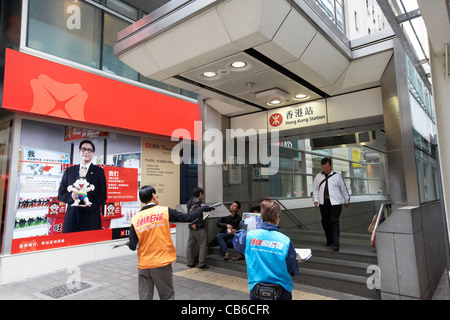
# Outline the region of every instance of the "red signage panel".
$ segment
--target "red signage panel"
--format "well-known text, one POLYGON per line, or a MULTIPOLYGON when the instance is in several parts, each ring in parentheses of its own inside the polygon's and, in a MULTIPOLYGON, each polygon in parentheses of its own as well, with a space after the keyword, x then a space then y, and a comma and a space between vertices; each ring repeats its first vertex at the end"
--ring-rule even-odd
POLYGON ((100 230, 80 232, 70 233, 62 233, 46 236, 15 239, 12 240, 11 254, 23 253, 37 251, 66 247, 85 244, 94 242, 107 241, 112 239, 112 229, 107 229, 105 230, 100 230))
POLYGON ((107 182, 107 202, 126 202, 137 201, 138 183, 138 169, 134 168, 112 167, 104 166, 105 175, 107 182))
POLYGON ((166 136, 171 136, 174 129, 187 129, 194 138, 194 122, 198 121, 197 104, 111 79, 22 53, 8 48, 6 53, 3 107, 14 112, 24 113, 57 118, 67 120, 166 136))

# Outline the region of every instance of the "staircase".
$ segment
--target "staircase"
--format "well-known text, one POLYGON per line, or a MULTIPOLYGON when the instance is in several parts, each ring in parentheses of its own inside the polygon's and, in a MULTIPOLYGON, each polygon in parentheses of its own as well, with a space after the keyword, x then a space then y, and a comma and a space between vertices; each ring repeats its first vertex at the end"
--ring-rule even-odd
MULTIPOLYGON (((370 235, 341 234, 340 240, 341 244, 340 251, 336 252, 330 247, 325 247, 325 238, 322 232, 311 231, 289 230, 279 230, 290 238, 295 248, 310 248, 312 251, 312 257, 307 261, 299 263, 300 271, 299 276, 293 278, 294 282, 335 291, 349 294, 370 299, 379 299, 375 289, 371 290, 367 288, 367 280, 371 273, 367 273, 367 268, 372 265, 377 265, 377 257, 376 250, 370 246, 370 235)), ((245 261, 224 261, 222 254, 218 246, 216 247, 210 247, 210 251, 206 262, 211 265, 245 273, 246 273, 246 266, 245 261)), ((239 253, 231 251, 234 257, 237 257, 239 253)))

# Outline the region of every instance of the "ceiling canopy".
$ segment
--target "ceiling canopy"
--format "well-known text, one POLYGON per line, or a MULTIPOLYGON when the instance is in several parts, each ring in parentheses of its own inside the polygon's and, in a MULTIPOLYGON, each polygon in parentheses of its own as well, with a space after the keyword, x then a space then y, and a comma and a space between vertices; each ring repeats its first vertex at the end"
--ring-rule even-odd
MULTIPOLYGON (((260 0, 200 0, 194 1, 172 0, 142 19, 119 33, 113 52, 125 63, 147 77, 198 93, 208 99, 208 104, 224 115, 234 116, 291 105, 373 87, 379 85, 381 76, 392 55, 392 31, 388 29, 358 40, 354 45, 326 23, 324 19, 314 9, 314 1, 260 0)), ((129 0, 134 6, 143 1, 129 0)))

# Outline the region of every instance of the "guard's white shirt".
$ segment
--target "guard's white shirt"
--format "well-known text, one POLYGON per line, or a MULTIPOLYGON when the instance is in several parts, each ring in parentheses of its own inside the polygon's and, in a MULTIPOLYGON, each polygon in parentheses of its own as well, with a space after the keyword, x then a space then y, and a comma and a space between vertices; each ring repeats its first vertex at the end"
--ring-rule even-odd
MULTIPOLYGON (((328 186, 329 194, 331 205, 340 205, 344 202, 345 204, 349 203, 350 199, 350 195, 343 179, 341 175, 337 173, 335 175, 333 169, 329 175, 328 182, 328 186)), ((317 174, 314 180, 313 201, 318 202, 322 205, 324 204, 324 193, 326 182, 323 182, 320 186, 320 183, 325 179, 325 175, 322 171, 321 173, 317 174)))

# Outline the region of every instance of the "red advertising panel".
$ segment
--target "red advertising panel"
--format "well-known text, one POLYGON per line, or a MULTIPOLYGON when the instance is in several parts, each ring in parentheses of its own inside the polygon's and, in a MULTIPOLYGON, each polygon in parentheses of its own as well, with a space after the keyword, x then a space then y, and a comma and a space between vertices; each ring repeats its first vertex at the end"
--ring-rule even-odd
POLYGON ((104 166, 105 175, 107 182, 107 202, 124 202, 137 201, 138 183, 138 169, 134 168, 112 167, 108 166, 104 166))
POLYGON ((14 112, 24 113, 56 118, 90 124, 99 125, 167 136, 171 136, 175 129, 187 129, 194 138, 194 123, 198 120, 197 104, 100 76, 26 54, 7 48, 6 53, 3 107, 14 112))
POLYGON ((91 129, 72 127, 66 126, 65 129, 64 142, 73 141, 84 139, 90 139, 100 137, 105 137, 109 135, 109 133, 93 129, 91 129))
POLYGON ((53 235, 49 235, 42 237, 36 237, 13 239, 12 242, 11 253, 13 254, 30 252, 72 246, 102 241, 107 241, 112 239, 112 229, 108 229, 104 230, 100 230, 70 233, 61 233, 53 235))

